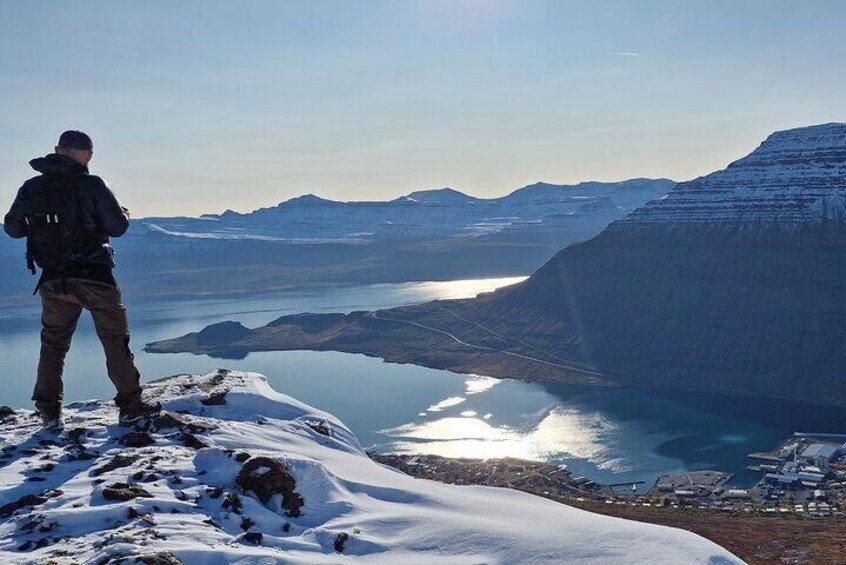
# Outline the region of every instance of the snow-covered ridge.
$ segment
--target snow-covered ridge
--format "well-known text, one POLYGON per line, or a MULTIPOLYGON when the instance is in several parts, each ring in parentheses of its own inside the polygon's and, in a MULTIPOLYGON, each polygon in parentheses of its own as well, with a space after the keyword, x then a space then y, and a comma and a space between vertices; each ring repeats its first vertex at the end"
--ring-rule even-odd
POLYGON ((773 133, 751 154, 732 163, 725 169, 691 181, 678 184, 666 197, 649 203, 610 226, 609 230, 626 229, 630 227, 717 223, 759 223, 789 226, 808 222, 841 221, 843 217, 838 210, 839 202, 846 198, 846 123, 830 123, 773 133))
POLYGON ((105 401, 80 402, 67 407, 68 432, 62 439, 39 433, 34 415, 29 411, 0 415, 0 559, 4 563, 116 563, 119 559, 158 555, 158 563, 265 563, 342 563, 352 559, 365 563, 668 563, 740 564, 740 560, 711 542, 684 531, 596 515, 516 491, 483 487, 459 487, 415 479, 369 460, 353 434, 334 417, 272 390, 261 375, 220 372, 204 375, 182 375, 149 385, 145 393, 166 403, 167 415, 134 430, 116 427, 114 406, 105 401))
POLYGON ((476 198, 450 188, 418 191, 390 201, 339 202, 308 194, 246 214, 229 211, 219 215, 207 214, 197 218, 178 217, 147 218, 133 221, 137 226, 126 235, 129 241, 147 235, 171 240, 188 239, 226 239, 258 240, 291 243, 357 243, 395 239, 484 235, 501 231, 524 222, 546 222, 548 218, 557 217, 553 224, 560 223, 562 215, 573 215, 577 222, 589 217, 606 224, 670 190, 675 182, 665 179, 633 179, 626 181, 608 183, 590 182, 573 185, 538 183, 521 188, 504 197, 489 199, 476 198), (586 204, 601 203, 595 207, 582 207, 586 204))

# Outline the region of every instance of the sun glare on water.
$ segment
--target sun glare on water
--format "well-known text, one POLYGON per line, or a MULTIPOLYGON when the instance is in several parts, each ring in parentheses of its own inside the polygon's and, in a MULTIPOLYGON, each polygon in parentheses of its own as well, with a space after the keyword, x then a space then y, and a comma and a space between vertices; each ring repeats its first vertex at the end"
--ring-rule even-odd
MULTIPOLYGON (((509 457, 543 461, 561 458, 576 458, 589 461, 600 468, 618 472, 630 470, 625 462, 611 456, 607 440, 618 431, 615 425, 599 412, 585 412, 559 406, 552 407, 536 422, 523 429, 493 423, 490 412, 480 416, 475 411, 456 408, 468 399, 462 397, 450 397, 429 407, 421 421, 407 423, 381 432, 393 439, 389 450, 398 453, 414 455, 430 454, 453 458, 462 457, 483 459, 509 457), (454 408, 451 414, 444 414, 454 408)), ((486 377, 474 377, 466 381, 466 394, 479 394, 489 390, 501 381, 486 377)))

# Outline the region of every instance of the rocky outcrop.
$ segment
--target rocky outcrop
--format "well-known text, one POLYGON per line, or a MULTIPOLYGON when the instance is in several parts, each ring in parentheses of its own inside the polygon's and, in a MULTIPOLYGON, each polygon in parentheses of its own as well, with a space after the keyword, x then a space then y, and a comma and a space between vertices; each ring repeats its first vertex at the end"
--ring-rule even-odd
POLYGON ((236 480, 236 484, 247 492, 254 494, 263 504, 268 504, 273 496, 282 495, 282 506, 287 516, 295 517, 300 516, 302 507, 304 503, 303 499, 295 490, 296 482, 284 463, 276 459, 265 457, 255 457, 245 462, 236 480))
POLYGON ((145 489, 136 484, 119 483, 115 483, 107 486, 102 489, 103 498, 110 501, 126 501, 138 498, 152 498, 152 495, 145 489))

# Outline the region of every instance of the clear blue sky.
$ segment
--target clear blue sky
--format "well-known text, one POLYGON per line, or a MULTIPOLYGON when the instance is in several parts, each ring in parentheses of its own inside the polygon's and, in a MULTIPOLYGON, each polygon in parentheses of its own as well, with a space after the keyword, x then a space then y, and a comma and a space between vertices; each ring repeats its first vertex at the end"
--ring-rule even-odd
POLYGON ((308 192, 340 200, 387 199, 419 189, 449 186, 477 196, 493 197, 538 180, 559 183, 650 176, 683 180, 707 173, 750 151, 773 130, 846 119, 846 1, 713 0, 667 1, 398 0, 394 1, 54 1, 0 1, 0 195, 7 206, 22 181, 32 175, 26 161, 51 150, 61 130, 75 128, 90 132, 96 145, 92 171, 105 177, 136 217, 256 209, 308 192))

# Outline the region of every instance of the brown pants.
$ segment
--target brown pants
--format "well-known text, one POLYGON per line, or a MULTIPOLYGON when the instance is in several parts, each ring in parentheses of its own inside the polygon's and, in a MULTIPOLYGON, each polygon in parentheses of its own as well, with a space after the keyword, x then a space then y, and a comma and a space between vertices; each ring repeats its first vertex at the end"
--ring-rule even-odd
POLYGON ((42 323, 40 361, 38 366, 37 379, 32 398, 39 410, 54 410, 61 406, 63 395, 62 373, 66 354, 83 308, 90 311, 105 353, 108 376, 117 390, 116 405, 121 406, 140 400, 140 376, 134 364, 134 357, 129 347, 130 340, 126 310, 122 303, 120 290, 114 286, 104 283, 68 277, 63 284, 63 280, 54 280, 43 283, 39 290, 42 301, 42 323))

